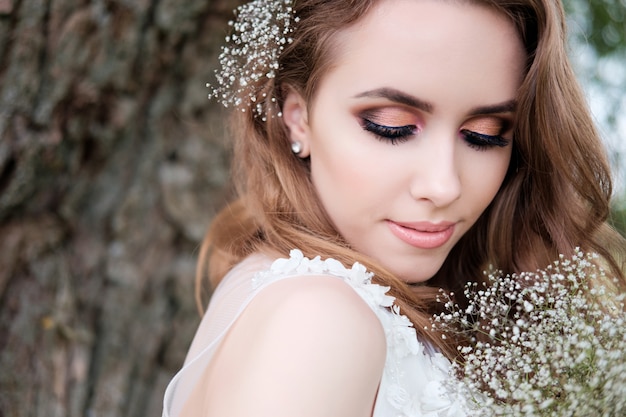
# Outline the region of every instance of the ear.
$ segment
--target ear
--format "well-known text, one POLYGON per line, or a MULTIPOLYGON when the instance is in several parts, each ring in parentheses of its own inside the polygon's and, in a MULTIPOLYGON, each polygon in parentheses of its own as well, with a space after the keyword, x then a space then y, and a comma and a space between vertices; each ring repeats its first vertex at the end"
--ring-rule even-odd
POLYGON ((300 142, 302 151, 298 153, 298 157, 305 158, 310 155, 310 132, 308 122, 308 113, 305 101, 300 94, 290 88, 283 104, 282 116, 285 124, 289 131, 289 137, 292 142, 300 142))

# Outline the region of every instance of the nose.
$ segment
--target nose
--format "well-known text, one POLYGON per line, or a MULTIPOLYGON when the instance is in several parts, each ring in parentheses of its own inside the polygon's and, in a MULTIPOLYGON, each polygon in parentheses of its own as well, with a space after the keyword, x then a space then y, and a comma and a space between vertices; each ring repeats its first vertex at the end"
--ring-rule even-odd
POLYGON ((421 143, 416 150, 417 155, 415 159, 413 173, 410 183, 410 194, 416 200, 430 201, 435 207, 446 207, 461 197, 462 186, 459 169, 459 162, 455 150, 456 136, 448 135, 433 135, 421 138, 421 143))

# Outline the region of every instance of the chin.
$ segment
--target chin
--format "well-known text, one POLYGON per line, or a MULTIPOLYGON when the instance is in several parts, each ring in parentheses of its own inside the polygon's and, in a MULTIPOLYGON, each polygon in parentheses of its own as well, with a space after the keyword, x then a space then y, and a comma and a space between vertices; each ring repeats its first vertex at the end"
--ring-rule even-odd
POLYGON ((411 284, 427 283, 437 272, 439 268, 435 269, 427 268, 427 270, 421 270, 417 275, 415 271, 420 268, 416 266, 416 268, 410 271, 401 271, 395 272, 396 276, 404 282, 411 284))
POLYGON ((396 265, 389 265, 393 268, 391 270, 398 278, 407 283, 412 284, 426 283, 428 281, 439 271, 445 260, 445 257, 440 259, 440 257, 431 255, 423 258, 418 261, 414 260, 407 262, 402 265, 400 259, 396 265), (402 267, 397 268, 398 264, 402 267))

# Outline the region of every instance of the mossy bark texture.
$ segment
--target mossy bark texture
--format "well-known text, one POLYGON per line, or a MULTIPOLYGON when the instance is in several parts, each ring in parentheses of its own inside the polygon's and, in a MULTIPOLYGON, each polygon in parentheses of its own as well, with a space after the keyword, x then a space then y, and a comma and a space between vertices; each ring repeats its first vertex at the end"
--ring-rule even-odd
POLYGON ((206 82, 212 80, 212 70, 235 3, 231 0, 0 0, 0 417, 159 416, 164 388, 181 363, 199 319, 192 295, 197 248, 214 212, 227 201, 228 156, 221 109, 207 100, 206 82))

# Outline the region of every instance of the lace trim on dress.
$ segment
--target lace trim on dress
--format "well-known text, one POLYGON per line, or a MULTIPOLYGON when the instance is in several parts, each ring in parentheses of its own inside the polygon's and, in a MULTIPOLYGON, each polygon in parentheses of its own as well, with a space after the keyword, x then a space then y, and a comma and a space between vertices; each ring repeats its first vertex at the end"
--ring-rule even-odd
POLYGON ((277 280, 294 275, 324 274, 339 277, 352 286, 379 318, 384 328, 387 342, 387 354, 384 372, 378 396, 377 403, 383 398, 394 410, 398 416, 415 417, 466 417, 466 404, 463 399, 446 388, 446 381, 454 377, 449 373, 450 363, 442 354, 435 352, 418 341, 415 329, 412 323, 405 315, 401 314, 398 306, 394 304, 395 297, 386 294, 391 288, 371 283, 372 273, 367 271, 363 265, 355 262, 351 268, 347 268, 337 260, 330 258, 323 260, 318 256, 312 259, 306 258, 300 250, 295 249, 290 252, 290 257, 275 260, 269 270, 257 272, 252 280, 252 285, 255 290, 277 280))

